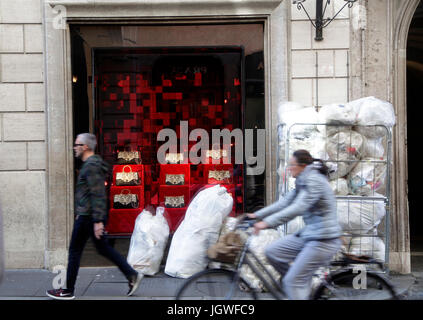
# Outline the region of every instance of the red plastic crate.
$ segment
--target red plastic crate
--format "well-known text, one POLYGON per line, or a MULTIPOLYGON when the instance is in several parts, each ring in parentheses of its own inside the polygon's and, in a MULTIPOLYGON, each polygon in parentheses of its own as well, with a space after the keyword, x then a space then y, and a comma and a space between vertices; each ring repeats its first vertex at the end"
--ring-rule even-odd
POLYGON ((144 192, 144 187, 142 186, 111 186, 110 191, 110 199, 109 197, 110 204, 110 208, 116 210, 133 210, 131 209, 114 209, 113 207, 113 203, 114 195, 119 194, 125 189, 130 191, 130 193, 134 194, 134 193, 138 195, 139 207, 135 209, 141 208, 139 209, 143 209, 145 205, 144 192))
POLYGON ((185 206, 182 208, 177 208, 186 210, 189 204, 190 198, 190 188, 188 185, 184 186, 183 185, 179 186, 161 185, 159 187, 159 205, 165 207, 165 203, 164 205, 166 195, 167 196, 184 196, 184 202, 185 206))
POLYGON ((184 185, 189 185, 190 181, 190 164, 161 164, 160 167, 160 176, 159 181, 160 185, 166 185, 166 174, 184 174, 184 185))
POLYGON ((185 216, 186 210, 186 208, 165 208, 164 217, 165 217, 167 221, 169 226, 170 232, 175 232, 183 220, 185 216))
POLYGON ((203 172, 204 184, 232 184, 234 180, 233 175, 233 165, 231 164, 203 164, 202 167, 203 172), (230 178, 224 179, 223 181, 219 181, 212 178, 210 180, 208 176, 209 175, 209 171, 214 171, 212 170, 219 171, 229 171, 230 178))
POLYGON ((135 225, 135 221, 137 217, 142 211, 144 209, 138 208, 140 209, 110 209, 107 224, 105 229, 109 234, 132 233, 135 225))
MULTIPOLYGON (((125 166, 129 166, 132 170, 134 172, 138 172, 138 175, 140 179, 140 185, 144 185, 144 165, 140 164, 141 165, 134 165, 130 164, 128 165, 114 165, 113 168, 113 185, 116 186, 116 173, 121 172, 123 172, 125 166)), ((125 172, 129 172, 130 171, 128 167, 126 167, 125 170, 125 172)), ((121 186, 124 187, 126 186, 121 186)))

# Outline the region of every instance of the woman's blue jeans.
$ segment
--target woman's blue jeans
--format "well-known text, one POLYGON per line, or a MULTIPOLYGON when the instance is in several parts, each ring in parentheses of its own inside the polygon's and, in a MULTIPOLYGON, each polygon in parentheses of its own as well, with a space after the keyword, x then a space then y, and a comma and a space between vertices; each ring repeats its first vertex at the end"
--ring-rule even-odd
POLYGON ((307 241, 293 234, 275 241, 268 246, 265 251, 266 256, 271 265, 281 274, 283 278, 282 282, 284 291, 289 298, 295 300, 304 300, 309 299, 311 284, 311 280, 314 273, 319 267, 324 267, 328 265, 335 254, 340 250, 342 242, 339 238, 335 239, 314 241, 307 241))

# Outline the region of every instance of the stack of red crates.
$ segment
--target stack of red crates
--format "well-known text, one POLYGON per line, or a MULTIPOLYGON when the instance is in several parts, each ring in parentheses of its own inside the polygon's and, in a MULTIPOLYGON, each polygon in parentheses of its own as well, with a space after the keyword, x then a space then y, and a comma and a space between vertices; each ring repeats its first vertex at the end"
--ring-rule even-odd
POLYGON ((160 164, 159 191, 159 204, 165 208, 165 217, 169 223, 170 232, 174 232, 178 227, 180 223, 183 219, 186 211, 188 207, 190 200, 190 164, 160 164), (166 207, 165 203, 166 197, 181 197, 182 195, 184 198, 184 206, 180 208, 174 208, 166 207), (176 175, 183 174, 184 176, 184 180, 183 184, 179 185, 174 185, 166 184, 166 175, 176 175))
POLYGON ((144 166, 141 164, 130 164, 126 165, 113 165, 113 179, 110 191, 110 206, 108 222, 105 230, 110 234, 131 234, 134 228, 136 217, 141 213, 145 206, 144 193, 144 166), (137 208, 125 209, 118 209, 114 208, 114 196, 121 193, 126 193, 137 194, 139 204, 137 208), (116 175, 117 173, 127 169, 128 165, 133 172, 137 172, 140 180, 140 184, 135 186, 116 186, 116 175))

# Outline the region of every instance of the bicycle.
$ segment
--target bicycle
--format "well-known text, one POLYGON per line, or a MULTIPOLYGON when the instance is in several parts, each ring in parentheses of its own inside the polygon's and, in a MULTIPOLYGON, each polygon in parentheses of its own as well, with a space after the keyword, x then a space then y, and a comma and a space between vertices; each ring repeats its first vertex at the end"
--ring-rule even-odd
MULTIPOLYGON (((270 272, 249 248, 252 234, 248 229, 254 224, 255 220, 245 220, 238 223, 235 229, 245 232, 248 236, 245 242, 239 249, 238 259, 234 263, 235 268, 231 270, 222 268, 207 269, 197 273, 186 280, 176 293, 176 300, 190 299, 223 300, 238 299, 273 299, 282 300, 286 299, 280 282, 275 279, 270 272), (246 280, 242 278, 240 271, 244 264, 249 266, 253 272, 262 282, 266 292, 261 292, 252 288, 246 280)), ((378 272, 371 270, 365 272, 365 283, 357 283, 357 264, 366 266, 375 264, 383 270, 383 264, 369 257, 344 254, 342 260, 330 262, 329 272, 313 275, 316 284, 311 291, 310 299, 315 300, 397 300, 399 297, 390 281, 378 272)))

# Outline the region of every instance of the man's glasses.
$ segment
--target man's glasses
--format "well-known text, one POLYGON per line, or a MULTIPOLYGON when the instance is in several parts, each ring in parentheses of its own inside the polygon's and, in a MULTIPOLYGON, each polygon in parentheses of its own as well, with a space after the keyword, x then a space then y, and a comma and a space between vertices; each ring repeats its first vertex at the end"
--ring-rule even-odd
POLYGON ((81 146, 85 145, 83 144, 74 144, 74 147, 81 146))

